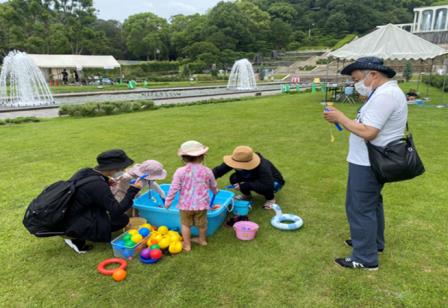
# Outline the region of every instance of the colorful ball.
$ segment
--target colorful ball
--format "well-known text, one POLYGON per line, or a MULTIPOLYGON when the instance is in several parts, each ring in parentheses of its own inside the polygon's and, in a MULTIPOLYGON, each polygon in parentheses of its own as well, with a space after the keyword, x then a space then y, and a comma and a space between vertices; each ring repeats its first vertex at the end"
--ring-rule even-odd
POLYGON ((123 281, 126 277, 127 276, 127 272, 125 270, 121 269, 118 269, 114 271, 112 275, 113 279, 117 282, 123 281))
POLYGON ((127 240, 126 242, 125 240, 125 245, 123 245, 127 248, 131 248, 135 246, 135 243, 131 240, 127 240))
POLYGON ((123 253, 123 257, 127 259, 131 259, 132 258, 134 253, 134 249, 124 249, 123 253))
POLYGON ((150 230, 151 229, 151 225, 147 223, 143 224, 139 227, 142 228, 146 228, 150 230))
POLYGON ((125 247, 125 240, 121 239, 115 242, 116 247, 117 246, 121 247, 125 247))
POLYGON ((135 234, 138 234, 138 230, 134 229, 130 229, 129 231, 128 229, 128 234, 132 235, 131 236, 135 234))
POLYGON ((157 231, 161 234, 163 235, 167 234, 169 230, 168 229, 166 226, 160 226, 157 231))
POLYGON ((159 245, 161 249, 165 249, 169 247, 170 243, 170 239, 168 237, 164 237, 159 243, 159 245))
POLYGON ((131 236, 133 235, 130 234, 126 234, 121 238, 125 241, 131 240, 131 236))
POLYGON ((160 233, 156 233, 158 234, 154 235, 153 239, 157 242, 155 243, 153 244, 155 244, 159 243, 163 238, 163 237, 160 233))
POLYGON ((151 251, 152 250, 155 249, 160 249, 160 246, 158 244, 154 244, 150 246, 151 251))
POLYGON ((172 242, 169 247, 169 252, 172 254, 176 254, 181 252, 183 247, 182 242, 178 241, 174 242, 172 242))
POLYGON ((150 233, 150 230, 147 228, 140 228, 139 230, 139 234, 143 237, 147 237, 150 233))
POLYGON ((142 235, 138 234, 133 234, 131 238, 132 242, 137 243, 139 243, 143 239, 142 235))
POLYGON ((149 259, 150 257, 151 249, 147 248, 145 249, 143 249, 140 255, 141 255, 141 257, 145 259, 149 259))
POLYGON ((155 259, 156 260, 161 258, 162 256, 162 251, 159 249, 155 249, 150 251, 150 255, 151 259, 155 259))

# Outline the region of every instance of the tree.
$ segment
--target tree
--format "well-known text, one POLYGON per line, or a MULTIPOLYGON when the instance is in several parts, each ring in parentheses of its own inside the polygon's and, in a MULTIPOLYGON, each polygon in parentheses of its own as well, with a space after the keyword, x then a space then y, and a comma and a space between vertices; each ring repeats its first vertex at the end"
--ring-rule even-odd
POLYGON ((235 3, 229 2, 219 2, 214 8, 209 11, 208 15, 207 40, 215 44, 221 50, 226 48, 235 50, 248 51, 252 48, 249 47, 254 43, 255 39, 254 33, 250 32, 250 24, 249 20, 235 3))
POLYGON ((412 79, 413 71, 412 65, 410 61, 406 61, 405 67, 403 72, 403 76, 407 82, 412 79))
POLYGON ((80 54, 84 52, 87 44, 92 44, 92 41, 98 38, 98 37, 92 28, 96 18, 92 0, 54 0, 52 1, 53 8, 56 13, 57 20, 62 24, 65 29, 67 39, 70 45, 72 54, 80 54))
POLYGON ((119 21, 113 20, 105 20, 99 19, 95 21, 93 27, 94 31, 103 33, 105 41, 105 47, 106 49, 104 53, 113 55, 117 58, 124 58, 126 51, 126 43, 123 37, 122 32, 122 25, 119 21))
POLYGON ((174 58, 187 56, 182 52, 186 47, 196 42, 204 41, 205 37, 205 30, 207 26, 207 18, 205 15, 195 14, 190 16, 180 15, 176 15, 171 18, 170 31, 170 40, 171 50, 170 55, 174 58))
POLYGON ((273 18, 277 18, 287 23, 291 23, 294 19, 296 16, 296 9, 290 4, 283 2, 275 2, 269 7, 268 11, 273 18))
POLYGON ((286 47, 286 46, 289 42, 292 33, 291 26, 285 22, 280 19, 276 18, 278 19, 274 19, 271 25, 271 40, 274 44, 274 48, 279 49, 286 47))
POLYGON ((160 59, 167 58, 169 49, 169 31, 168 24, 166 20, 151 13, 142 13, 133 15, 126 19, 123 25, 123 33, 128 49, 133 56, 137 58, 156 59, 160 59))
POLYGON ((216 56, 218 55, 220 51, 219 50, 213 43, 205 41, 201 42, 197 42, 191 45, 184 48, 183 53, 184 54, 190 58, 190 59, 195 60, 197 59, 199 55, 206 53, 216 56))

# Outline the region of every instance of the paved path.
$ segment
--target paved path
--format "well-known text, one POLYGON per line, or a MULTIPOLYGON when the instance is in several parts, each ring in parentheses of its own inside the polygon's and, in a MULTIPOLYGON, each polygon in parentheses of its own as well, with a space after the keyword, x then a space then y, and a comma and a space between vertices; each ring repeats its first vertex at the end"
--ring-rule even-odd
MULTIPOLYGON (((193 96, 193 92, 191 96, 178 97, 174 96, 154 97, 149 97, 154 101, 155 105, 174 104, 181 104, 185 103, 196 102, 213 99, 224 99, 245 97, 249 97, 257 95, 266 96, 275 95, 281 93, 280 88, 276 89, 274 86, 271 90, 266 89, 261 92, 260 91, 246 92, 220 93, 222 94, 214 93, 195 93, 200 96, 193 96)), ((0 111, 0 119, 14 118, 21 117, 28 117, 32 116, 42 118, 46 118, 57 117, 59 108, 55 107, 56 108, 41 109, 17 111, 6 111, 4 112, 0 111)))

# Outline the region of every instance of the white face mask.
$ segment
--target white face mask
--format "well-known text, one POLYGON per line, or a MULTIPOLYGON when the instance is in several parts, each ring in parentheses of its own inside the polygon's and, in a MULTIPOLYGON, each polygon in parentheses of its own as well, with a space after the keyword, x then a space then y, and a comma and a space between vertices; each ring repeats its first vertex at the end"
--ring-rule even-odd
POLYGON ((121 171, 114 173, 112 177, 115 179, 117 179, 124 175, 125 172, 124 171, 121 171))
POLYGON ((355 83, 355 89, 361 96, 368 97, 370 94, 372 90, 372 88, 365 85, 364 80, 360 80, 359 82, 355 83))

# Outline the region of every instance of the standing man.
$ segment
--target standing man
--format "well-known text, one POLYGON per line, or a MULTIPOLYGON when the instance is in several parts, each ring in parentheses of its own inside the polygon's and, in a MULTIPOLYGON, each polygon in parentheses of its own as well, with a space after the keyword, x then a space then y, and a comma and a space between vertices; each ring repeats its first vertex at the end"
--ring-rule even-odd
POLYGON ((377 179, 371 168, 366 143, 368 141, 377 146, 384 146, 392 141, 403 137, 407 121, 407 105, 406 96, 399 87, 396 81, 391 80, 396 74, 394 70, 384 65, 383 60, 375 57, 364 57, 349 65, 342 70, 341 74, 351 76, 360 95, 368 97, 367 101, 359 110, 355 120, 349 119, 345 114, 333 107, 327 107, 324 117, 329 123, 339 123, 347 130, 351 132, 347 160, 349 164, 349 171, 346 198, 346 212, 350 228, 351 239, 344 241, 347 245, 352 247, 352 253, 350 257, 334 259, 336 263, 344 268, 378 270, 378 252, 384 251, 384 223, 383 200, 381 193, 383 186, 377 179))

